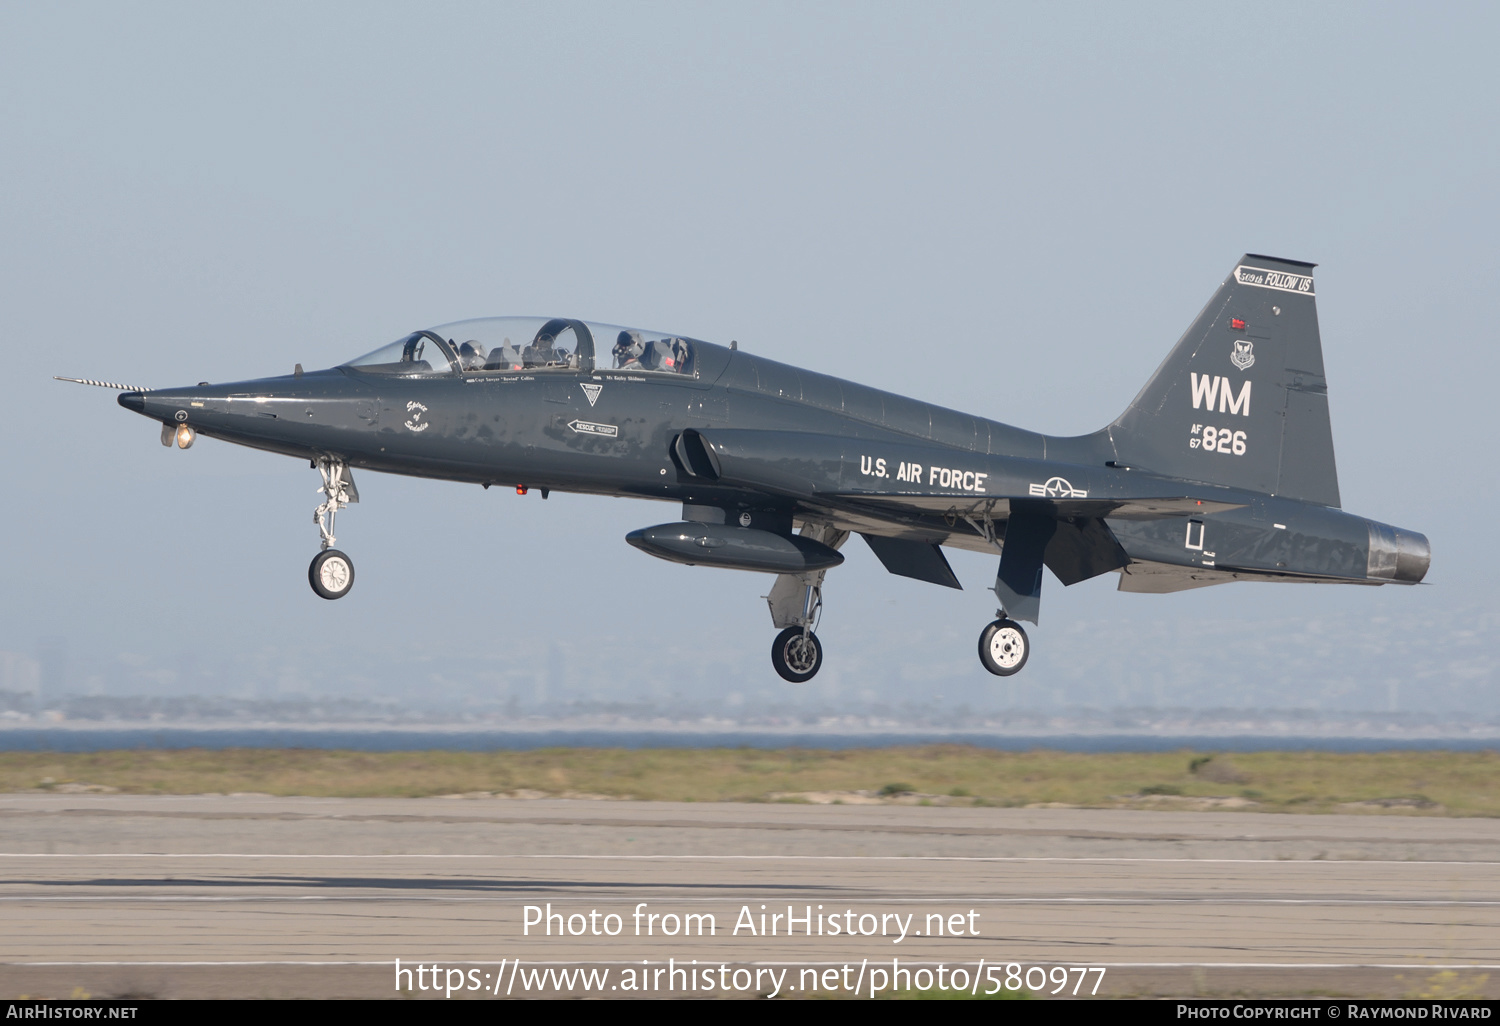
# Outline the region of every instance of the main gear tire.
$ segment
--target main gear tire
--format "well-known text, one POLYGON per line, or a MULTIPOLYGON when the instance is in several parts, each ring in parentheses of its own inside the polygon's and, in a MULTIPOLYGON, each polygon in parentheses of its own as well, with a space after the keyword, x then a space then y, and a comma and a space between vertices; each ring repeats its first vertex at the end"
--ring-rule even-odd
POLYGON ((341 598, 351 590, 354 579, 354 569, 352 561, 347 555, 337 549, 329 549, 319 553, 312 561, 309 568, 309 581, 314 592, 323 599, 333 600, 341 598))
POLYGON ((793 683, 802 683, 811 679, 820 669, 823 657, 821 644, 814 633, 806 632, 800 627, 790 627, 778 634, 772 646, 772 662, 777 673, 786 680, 793 683))
POLYGON ((1020 624, 1010 619, 998 619, 987 626, 980 635, 978 646, 979 657, 986 670, 998 676, 1010 676, 1020 671, 1026 663, 1029 653, 1029 639, 1020 624))

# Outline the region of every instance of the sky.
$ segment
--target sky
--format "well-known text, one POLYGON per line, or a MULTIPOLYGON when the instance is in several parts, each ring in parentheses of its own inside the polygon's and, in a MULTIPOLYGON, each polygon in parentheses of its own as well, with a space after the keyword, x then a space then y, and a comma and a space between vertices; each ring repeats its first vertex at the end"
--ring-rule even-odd
POLYGON ((1500 84, 1492 52, 1500 11, 1488 5, 1207 4, 0 4, 0 322, 6 330, 6 416, 0 419, 0 669, 59 693, 364 696, 415 708, 647 702, 668 714, 745 710, 1009 710, 1156 706, 1400 710, 1500 716, 1497 651, 1494 301, 1500 84), (1429 535, 1434 565, 1418 589, 1231 585, 1166 596, 1116 594, 1114 574, 1065 589, 1049 576, 1028 668, 1001 682, 978 666, 976 637, 993 615, 994 557, 953 552, 962 593, 888 575, 858 539, 825 587, 824 670, 808 685, 785 684, 770 667, 769 576, 661 563, 623 544, 629 530, 678 519, 676 506, 359 475, 362 502, 339 517, 338 534, 359 575, 347 599, 320 601, 306 585, 317 475, 303 463, 204 439, 186 453, 160 447, 155 425, 117 407, 110 392, 51 381, 60 374, 161 387, 336 365, 419 327, 490 314, 564 315, 683 333, 1049 434, 1091 432, 1119 414, 1244 251, 1314 262, 1343 508, 1429 535))

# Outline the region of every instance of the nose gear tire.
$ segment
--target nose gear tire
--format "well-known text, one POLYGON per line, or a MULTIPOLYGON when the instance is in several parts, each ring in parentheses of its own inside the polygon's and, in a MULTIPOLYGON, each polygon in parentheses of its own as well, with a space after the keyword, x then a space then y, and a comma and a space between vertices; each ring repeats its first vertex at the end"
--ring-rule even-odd
POLYGON ((341 598, 351 590, 354 579, 354 569, 352 561, 347 555, 336 549, 328 549, 319 553, 312 561, 309 568, 309 581, 314 592, 322 598, 330 600, 341 598))
POLYGON ((789 627, 776 636, 772 649, 772 662, 777 673, 788 682, 801 683, 811 679, 819 670, 823 657, 821 645, 816 636, 810 632, 805 633, 802 627, 789 627))
POLYGON ((1023 668, 1029 655, 1029 639, 1020 624, 1008 619, 999 619, 989 624, 980 635, 978 646, 980 661, 990 673, 1001 676, 1013 675, 1023 668))

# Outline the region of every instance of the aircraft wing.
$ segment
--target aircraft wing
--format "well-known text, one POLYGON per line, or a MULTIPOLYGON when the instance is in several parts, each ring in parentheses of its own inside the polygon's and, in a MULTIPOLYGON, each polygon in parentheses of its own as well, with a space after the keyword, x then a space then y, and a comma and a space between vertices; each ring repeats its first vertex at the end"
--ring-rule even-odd
POLYGON ((1249 500, 1218 486, 1203 486, 1200 494, 1189 494, 1182 483, 1120 468, 1094 467, 936 447, 902 439, 865 439, 795 432, 727 429, 683 432, 676 444, 677 456, 688 473, 719 483, 787 497, 810 507, 844 511, 900 528, 933 521, 1008 520, 1016 503, 1045 508, 1059 519, 1152 519, 1205 515, 1243 507, 1249 500))
MULTIPOLYGON (((1102 517, 1143 520, 1202 515, 1240 508, 1245 504, 1188 496, 1079 499, 1074 498, 1044 500, 1063 517, 1102 517)), ((829 494, 828 499, 844 498, 873 510, 883 509, 895 513, 908 511, 941 515, 947 517, 989 517, 999 520, 1007 519, 1012 501, 1034 501, 1032 496, 993 497, 975 501, 967 496, 851 493, 846 496, 829 494)))
POLYGON ((674 453, 686 473, 713 483, 791 499, 803 513, 819 517, 842 530, 861 533, 890 572, 951 587, 959 586, 938 546, 945 545, 995 553, 1017 512, 1049 523, 1045 562, 1066 585, 1126 566, 1131 561, 1107 524, 1105 518, 1143 521, 1200 516, 1243 507, 1250 500, 1221 487, 1203 485, 1202 494, 1187 494, 1183 483, 1123 468, 1086 466, 937 447, 899 437, 861 438, 796 432, 712 429, 685 431, 674 443, 674 453))

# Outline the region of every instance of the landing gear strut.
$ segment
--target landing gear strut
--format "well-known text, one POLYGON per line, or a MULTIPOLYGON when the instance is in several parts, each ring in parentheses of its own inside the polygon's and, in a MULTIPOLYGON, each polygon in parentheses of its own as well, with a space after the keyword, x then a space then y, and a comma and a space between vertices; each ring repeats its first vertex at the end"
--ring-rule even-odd
POLYGON ((782 618, 793 621, 774 640, 772 648, 772 665, 782 678, 793 683, 803 683, 815 676, 819 669, 823 658, 821 644, 813 631, 820 618, 822 609, 821 582, 823 573, 779 577, 768 599, 771 603, 774 619, 777 612, 777 589, 785 578, 795 586, 800 585, 802 592, 800 609, 786 616, 786 602, 782 603, 782 618), (809 583, 808 578, 814 578, 816 583, 809 583))
POLYGON ((325 501, 315 509, 314 521, 318 526, 321 538, 321 550, 309 566, 309 581, 314 592, 322 598, 331 600, 341 598, 351 590, 354 578, 353 562, 345 553, 331 547, 336 540, 333 531, 336 513, 348 505, 359 501, 358 492, 347 464, 337 458, 321 457, 315 463, 324 483, 317 491, 325 495, 325 501))
POLYGON ((980 661, 990 673, 1001 676, 1013 675, 1023 668, 1029 655, 1029 639, 1020 624, 1008 618, 1003 609, 997 611, 998 619, 987 625, 980 635, 978 649, 980 661))
POLYGON ((1013 676, 1024 667, 1029 655, 1029 640, 1018 618, 1037 623, 1046 546, 1056 530, 1056 524, 1046 512, 1014 506, 1006 526, 1004 542, 1000 541, 993 521, 987 512, 981 520, 965 517, 971 527, 991 545, 1001 550, 1001 561, 992 590, 1000 604, 996 619, 984 628, 978 642, 978 655, 985 669, 998 676, 1013 676))
MULTIPOLYGON (((822 647, 814 631, 820 619, 822 608, 821 588, 826 571, 778 575, 767 599, 775 627, 782 628, 772 645, 772 665, 782 678, 793 683, 804 683, 816 675, 823 661, 822 647)), ((848 533, 826 525, 804 523, 801 534, 836 549, 848 539, 848 533)))

